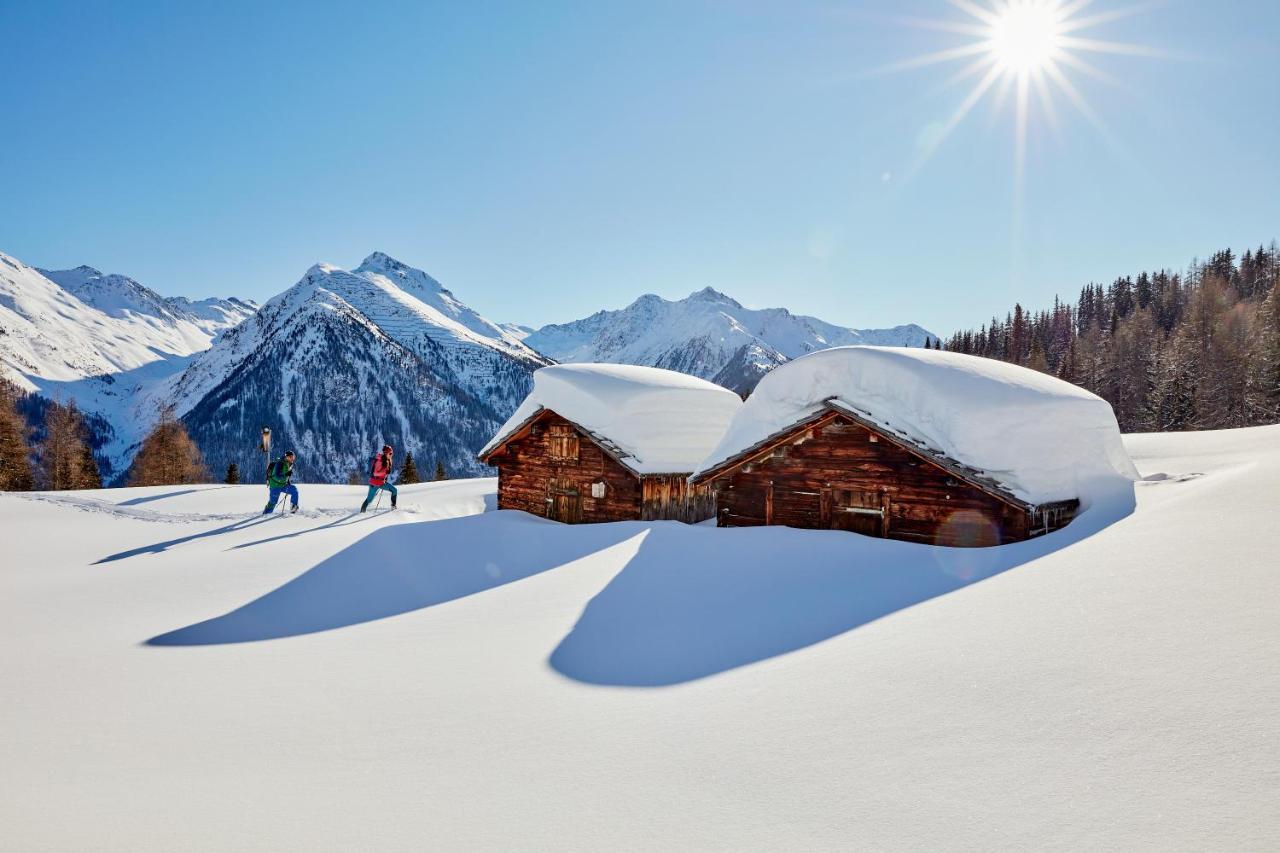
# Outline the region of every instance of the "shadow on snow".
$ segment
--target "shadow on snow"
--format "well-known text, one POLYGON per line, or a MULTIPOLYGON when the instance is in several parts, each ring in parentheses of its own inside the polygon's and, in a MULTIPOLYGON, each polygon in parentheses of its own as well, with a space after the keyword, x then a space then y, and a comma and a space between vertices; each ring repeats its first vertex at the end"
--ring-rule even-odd
MULTIPOLYGON (((243 543, 233 546, 230 550, 237 550, 289 539, 316 532, 329 529, 348 526, 366 521, 375 516, 353 512, 328 523, 292 532, 243 543)), ((287 500, 283 496, 281 500, 287 500)))
POLYGON ((172 547, 200 539, 241 530, 269 520, 271 516, 253 516, 213 529, 112 554, 95 561, 94 565, 98 565, 149 553, 157 554, 165 551, 172 547))
POLYGON ((767 528, 720 529, 671 523, 655 524, 632 559, 587 606, 574 627, 549 657, 551 668, 574 680, 597 685, 652 687, 684 683, 813 645, 892 613, 1009 570, 1085 539, 1133 511, 1131 486, 1127 492, 1084 514, 1065 529, 1030 541, 991 548, 946 548, 870 538, 842 532, 767 528))
POLYGON ((641 526, 624 524, 569 527, 519 513, 497 512, 428 522, 401 524, 378 529, 269 593, 227 614, 151 638, 146 644, 160 646, 185 646, 238 643, 281 638, 334 629, 419 610, 527 578, 599 551, 644 532, 641 526))
POLYGON ((194 488, 139 497, 119 502, 116 506, 135 506, 159 500, 177 497, 202 491, 212 491, 218 488, 230 488, 230 486, 224 486, 211 489, 198 489, 194 488))
POLYGON ((1081 541, 1129 514, 1134 506, 1131 486, 1125 494, 1083 513, 1066 529, 1027 542, 982 549, 939 548, 829 531, 803 531, 784 528, 721 529, 668 522, 564 526, 516 512, 501 512, 381 528, 273 591, 227 614, 152 638, 149 645, 182 646, 249 642, 318 632, 411 612, 534 576, 641 535, 638 551, 586 608, 549 657, 549 666, 567 678, 594 685, 653 687, 683 683, 791 652, 839 635, 894 612, 991 577, 1081 541))

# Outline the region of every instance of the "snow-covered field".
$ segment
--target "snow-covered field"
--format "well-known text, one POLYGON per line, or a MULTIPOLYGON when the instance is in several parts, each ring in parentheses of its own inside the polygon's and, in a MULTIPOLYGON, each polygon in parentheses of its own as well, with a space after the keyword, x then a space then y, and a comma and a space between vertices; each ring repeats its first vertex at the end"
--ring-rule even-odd
POLYGON ((1129 436, 1125 441, 1143 475, 1134 513, 1117 519, 1098 506, 1050 537, 997 549, 950 550, 827 532, 631 523, 574 527, 492 510, 492 479, 406 487, 397 513, 356 516, 360 488, 302 486, 304 514, 261 520, 262 487, 203 486, 0 497, 0 850, 714 850, 1027 849, 1278 850, 1280 832, 1280 426, 1218 433, 1129 436))

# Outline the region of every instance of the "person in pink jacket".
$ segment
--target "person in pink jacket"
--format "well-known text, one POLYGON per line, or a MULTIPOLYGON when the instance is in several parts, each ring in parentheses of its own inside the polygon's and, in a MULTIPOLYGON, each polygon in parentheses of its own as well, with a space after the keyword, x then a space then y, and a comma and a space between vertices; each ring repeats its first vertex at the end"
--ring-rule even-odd
POLYGON ((384 489, 390 492, 391 498, 391 508, 396 508, 398 493, 396 487, 388 481, 393 471, 393 448, 389 445, 384 445, 380 453, 372 457, 370 464, 370 474, 368 482, 368 492, 360 511, 365 512, 379 490, 384 489))

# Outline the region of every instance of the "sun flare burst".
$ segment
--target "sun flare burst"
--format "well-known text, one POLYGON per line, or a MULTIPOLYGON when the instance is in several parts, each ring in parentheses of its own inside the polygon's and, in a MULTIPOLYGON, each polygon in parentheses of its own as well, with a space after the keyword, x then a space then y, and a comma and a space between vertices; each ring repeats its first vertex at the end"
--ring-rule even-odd
POLYGON ((974 84, 951 115, 930 136, 910 174, 917 172, 977 105, 993 91, 1002 104, 1013 98, 1015 187, 1020 203, 1026 158, 1028 127, 1033 109, 1043 115, 1048 125, 1056 131, 1059 127, 1057 99, 1063 99, 1105 135, 1106 126, 1071 78, 1082 75, 1106 82, 1115 82, 1086 57, 1091 54, 1160 55, 1144 46, 1093 38, 1081 34, 1142 10, 1137 6, 1085 13, 1094 0, 946 0, 966 17, 958 19, 905 19, 905 24, 969 37, 963 44, 895 63, 881 71, 902 71, 955 62, 965 63, 946 82, 950 85, 977 78, 974 84))
POLYGON ((1062 36, 1062 22, 1054 8, 1048 3, 1023 2, 1011 5, 1000 13, 990 29, 990 52, 1006 72, 1021 73, 1039 70, 1055 59, 1059 52, 1059 41, 1062 36))

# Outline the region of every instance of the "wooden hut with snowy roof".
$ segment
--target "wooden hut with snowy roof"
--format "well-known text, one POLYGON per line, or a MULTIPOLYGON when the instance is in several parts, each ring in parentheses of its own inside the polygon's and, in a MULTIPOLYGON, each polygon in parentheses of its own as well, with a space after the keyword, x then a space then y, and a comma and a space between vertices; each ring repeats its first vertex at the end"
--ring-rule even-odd
POLYGON ((692 523, 714 517, 715 507, 712 487, 691 485, 688 476, 717 443, 742 403, 735 393, 699 378, 656 368, 606 364, 575 364, 544 367, 534 373, 534 390, 478 456, 481 461, 498 468, 498 509, 516 509, 567 523, 670 519, 692 523))
POLYGON ((874 536, 951 546, 987 546, 1023 540, 1066 526, 1092 492, 1138 476, 1124 449, 1111 405, 1083 389, 1036 371, 988 359, 935 350, 855 346, 818 351, 783 365, 764 377, 715 448, 699 466, 690 482, 715 489, 720 526, 786 525, 791 527, 848 530, 874 536))

